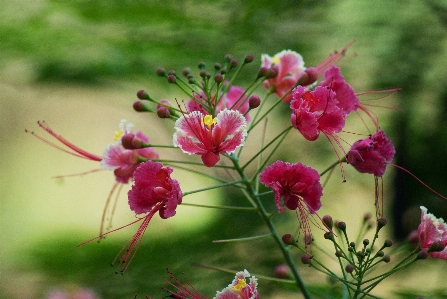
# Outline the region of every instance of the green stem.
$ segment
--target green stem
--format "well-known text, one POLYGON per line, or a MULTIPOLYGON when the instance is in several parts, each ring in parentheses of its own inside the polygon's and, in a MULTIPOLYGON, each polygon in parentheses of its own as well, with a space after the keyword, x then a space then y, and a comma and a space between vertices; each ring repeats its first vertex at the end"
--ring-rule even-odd
POLYGON ((258 208, 258 212, 261 217, 264 221, 268 227, 273 238, 277 244, 281 251, 283 255, 286 262, 290 268, 293 276, 295 280, 296 284, 301 291, 305 299, 311 299, 312 297, 304 283, 303 279, 299 273, 297 268, 288 248, 283 242, 276 229, 273 223, 271 218, 271 214, 267 212, 263 205, 250 180, 246 176, 244 172, 240 166, 238 159, 236 155, 232 154, 230 157, 234 165, 235 169, 239 174, 241 178, 241 182, 246 185, 246 192, 252 199, 256 204, 258 208))

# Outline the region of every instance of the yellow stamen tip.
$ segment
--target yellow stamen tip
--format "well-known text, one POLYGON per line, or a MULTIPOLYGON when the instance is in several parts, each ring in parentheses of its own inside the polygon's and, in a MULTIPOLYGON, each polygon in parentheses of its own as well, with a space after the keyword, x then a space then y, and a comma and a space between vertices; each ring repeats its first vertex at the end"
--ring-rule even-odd
POLYGON ((280 59, 276 56, 274 56, 272 60, 272 62, 275 66, 276 65, 280 63, 280 59))
POLYGON ((121 138, 121 137, 123 134, 124 133, 122 129, 119 131, 115 132, 114 142, 115 141, 116 141, 121 138))
POLYGON ((234 286, 233 285, 232 289, 239 292, 246 287, 247 284, 246 283, 245 279, 238 279, 238 283, 234 286))
POLYGON ((217 122, 216 118, 213 118, 212 115, 206 115, 203 119, 203 124, 204 124, 210 128, 211 126, 216 124, 217 122))

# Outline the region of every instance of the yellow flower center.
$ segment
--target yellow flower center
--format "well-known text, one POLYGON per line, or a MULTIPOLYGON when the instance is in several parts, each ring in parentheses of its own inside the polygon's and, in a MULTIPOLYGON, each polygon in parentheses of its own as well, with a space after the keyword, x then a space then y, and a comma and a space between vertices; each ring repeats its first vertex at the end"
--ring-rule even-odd
POLYGON ((119 129, 121 130, 115 132, 115 134, 114 141, 117 141, 123 134, 124 133, 122 129, 119 129))
POLYGON ((233 285, 232 289, 239 292, 246 287, 247 284, 246 283, 245 279, 238 279, 238 283, 234 286, 233 285))
POLYGON ((203 119, 202 121, 204 125, 205 124, 208 128, 211 128, 211 126, 216 124, 217 123, 217 119, 212 117, 212 115, 206 115, 203 119))
POLYGON ((275 65, 279 64, 280 63, 280 59, 275 55, 272 60, 272 64, 275 65))

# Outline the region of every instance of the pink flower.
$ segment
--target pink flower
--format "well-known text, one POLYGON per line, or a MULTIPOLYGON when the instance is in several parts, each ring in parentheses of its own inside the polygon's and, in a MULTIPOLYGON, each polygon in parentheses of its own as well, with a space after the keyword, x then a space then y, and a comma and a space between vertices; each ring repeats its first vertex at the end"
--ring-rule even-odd
POLYGON ((172 287, 176 289, 176 291, 173 291, 168 289, 164 287, 162 288, 164 289, 172 295, 166 296, 167 297, 178 298, 185 299, 189 298, 196 299, 207 299, 207 297, 194 288, 185 275, 186 283, 186 285, 182 284, 173 274, 172 272, 168 270, 168 273, 170 277, 173 282, 169 281, 165 279, 165 282, 169 284, 172 287))
POLYGON ((284 204, 288 209, 293 210, 299 208, 301 212, 304 208, 301 203, 303 200, 306 205, 308 211, 312 214, 319 210, 321 206, 322 187, 319 181, 320 180, 320 176, 316 170, 301 163, 290 164, 289 162, 277 161, 266 168, 260 175, 260 182, 273 189, 275 197, 275 201, 279 212, 283 212, 284 208, 281 204, 281 197, 283 200, 284 204))
MULTIPOLYGON (((447 226, 442 218, 436 218, 433 214, 427 213, 427 209, 421 205, 421 222, 418 228, 419 242, 420 248, 427 251, 434 242, 442 242, 447 245, 447 226)), ((442 251, 429 252, 429 256, 442 259, 447 260, 447 246, 442 251)))
MULTIPOLYGON (((162 219, 170 218, 176 214, 176 208, 182 201, 182 193, 178 181, 169 177, 173 170, 171 167, 163 167, 162 163, 149 160, 137 166, 134 172, 134 183, 131 190, 128 193, 128 200, 130 208, 137 214, 147 213, 147 215, 123 227, 126 227, 142 220, 143 221, 135 234, 126 245, 127 248, 119 259, 119 267, 123 266, 120 273, 124 273, 132 260, 145 233, 147 226, 154 215, 158 212, 162 219)), ((118 260, 119 255, 120 257, 121 250, 114 261, 118 260)), ((107 234, 122 228, 122 227, 106 233, 107 234)), ((98 238, 103 237, 104 235, 97 237, 98 238)))
POLYGON ((188 114, 182 116, 176 121, 175 126, 176 131, 173 137, 174 146, 180 147, 184 153, 200 155, 204 164, 208 167, 214 166, 220 159, 219 154, 224 153, 228 154, 234 152, 237 147, 242 146, 247 133, 246 128, 246 121, 244 117, 239 111, 224 109, 218 113, 216 119, 211 115, 205 115, 199 111, 194 111, 188 114))
POLYGON ((347 114, 356 111, 359 107, 359 100, 355 93, 353 89, 344 79, 340 72, 340 68, 333 65, 324 71, 325 80, 319 83, 319 86, 328 87, 335 92, 335 100, 338 102, 337 105, 340 108, 347 114))
POLYGON ((292 91, 292 100, 290 103, 290 108, 292 109, 291 120, 292 125, 308 140, 312 141, 318 139, 320 132, 321 132, 327 136, 332 136, 342 130, 345 124, 346 114, 342 109, 338 107, 338 103, 335 92, 325 87, 318 86, 312 91, 306 91, 304 87, 298 86, 292 91))
POLYGON ((355 142, 347 154, 346 157, 347 162, 353 166, 358 171, 362 173, 370 173, 377 177, 381 177, 385 172, 388 163, 391 163, 395 154, 395 149, 390 139, 387 138, 384 131, 380 130, 366 139, 362 139, 355 142))
MULTIPOLYGON (((303 59, 301 55, 291 50, 285 50, 271 57, 266 54, 262 54, 262 67, 270 68, 272 67, 276 68, 278 75, 263 82, 264 87, 268 90, 272 88, 277 96, 281 98, 295 86, 302 75, 304 74, 305 70, 303 59)), ((283 101, 290 102, 293 96, 290 93, 284 97, 283 101)))
MULTIPOLYGON (((126 125, 126 121, 122 120, 120 124, 120 131, 116 132, 115 142, 108 144, 104 150, 103 157, 101 161, 101 165, 103 169, 113 170, 115 175, 116 181, 122 183, 127 183, 131 179, 136 168, 141 161, 141 158, 146 159, 158 159, 158 154, 150 147, 132 150, 124 148, 121 143, 121 137, 126 134, 130 134, 133 126, 131 123, 126 125)), ((148 138, 139 131, 134 134, 145 143, 149 143, 148 138)))
MULTIPOLYGON (((241 114, 245 114, 249 108, 249 104, 247 99, 245 95, 244 96, 245 91, 240 87, 236 86, 231 86, 225 94, 218 100, 217 107, 215 113, 216 114, 225 109, 234 110, 238 110, 241 114)), ((195 94, 195 100, 189 99, 186 105, 188 113, 195 111, 198 111, 205 115, 209 114, 213 114, 213 111, 216 100, 216 95, 213 95, 211 100, 207 98, 203 91, 201 95, 195 94)), ((249 120, 249 116, 248 114, 244 116, 248 122, 249 120)))
POLYGON ((49 292, 46 298, 49 299, 98 299, 98 298, 94 292, 88 289, 84 288, 77 288, 75 289, 70 291, 62 290, 62 289, 49 292))
POLYGON ((250 273, 246 270, 237 272, 233 282, 220 292, 218 291, 214 299, 259 299, 259 294, 257 290, 257 278, 253 276, 250 277, 250 273), (246 278, 250 278, 248 283, 246 278))

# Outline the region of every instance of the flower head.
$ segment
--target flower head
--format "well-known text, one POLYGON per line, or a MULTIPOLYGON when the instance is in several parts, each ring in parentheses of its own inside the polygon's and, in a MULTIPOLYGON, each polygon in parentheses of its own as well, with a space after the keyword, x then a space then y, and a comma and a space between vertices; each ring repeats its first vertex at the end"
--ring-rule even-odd
POLYGON ((194 111, 188 114, 182 116, 176 121, 175 126, 176 131, 173 137, 174 146, 180 147, 184 153, 200 155, 204 164, 208 167, 213 167, 220 159, 220 153, 233 153, 237 147, 242 146, 247 133, 246 128, 246 121, 244 117, 239 111, 224 109, 218 113, 215 118, 211 115, 205 115, 199 111, 194 111))
MULTIPOLYGON (((138 149, 126 149, 122 146, 121 139, 125 134, 130 134, 133 126, 130 122, 126 126, 126 120, 122 120, 120 124, 120 130, 115 133, 114 142, 108 144, 104 150, 103 157, 101 161, 101 165, 103 169, 113 170, 115 175, 116 181, 122 183, 127 183, 133 176, 134 171, 141 161, 140 158, 147 159, 158 159, 158 154, 150 147, 138 149)), ((135 135, 144 142, 148 143, 149 141, 147 137, 139 131, 135 135)))
POLYGON ((366 139, 362 139, 355 142, 347 154, 346 157, 347 162, 353 166, 358 171, 362 173, 370 173, 377 177, 381 177, 385 172, 388 163, 392 161, 395 154, 395 149, 390 139, 386 136, 384 131, 380 130, 366 139))
MULTIPOLYGON (((176 208, 182 201, 182 193, 178 181, 169 177, 173 170, 169 167, 163 167, 162 163, 149 160, 136 167, 134 174, 134 183, 131 190, 128 193, 128 200, 130 208, 137 214, 147 213, 147 215, 123 227, 125 227, 137 222, 143 221, 137 231, 128 243, 126 244, 127 248, 119 259, 120 268, 122 265, 121 273, 124 273, 134 256, 143 237, 147 227, 153 216, 158 212, 162 219, 170 218, 176 214, 176 208)), ((121 250, 114 261, 118 260, 119 255, 120 257, 121 250)))
POLYGON ((67 287, 67 290, 63 289, 56 289, 49 292, 46 298, 49 299, 98 299, 98 298, 94 292, 86 288, 80 288, 76 287, 73 289, 68 289, 67 287))
POLYGON ((227 287, 221 291, 218 291, 214 299, 259 299, 259 294, 257 290, 257 278, 253 276, 250 277, 250 273, 246 270, 237 272, 235 277, 232 283, 227 287), (246 278, 250 278, 248 282, 247 282, 246 278))
MULTIPOLYGON (((447 245, 447 225, 442 218, 436 218, 433 214, 427 213, 427 208, 421 206, 421 222, 418 228, 419 245, 422 250, 427 250, 431 247, 434 242, 441 242, 447 245)), ((434 258, 438 258, 447 260, 447 247, 440 251, 429 252, 429 256, 434 258)))
POLYGON ((305 203, 310 214, 311 213, 315 213, 321 206, 322 187, 319 181, 320 180, 320 176, 316 170, 299 162, 294 164, 281 161, 277 161, 266 168, 260 175, 260 182, 273 189, 275 197, 275 201, 279 212, 283 212, 284 208, 281 204, 281 199, 283 199, 284 204, 288 209, 293 210, 302 207, 301 201, 305 203))
MULTIPOLYGON (((284 96, 289 90, 295 86, 302 75, 304 74, 305 70, 303 59, 301 55, 291 50, 285 50, 271 57, 266 54, 262 54, 262 67, 270 68, 275 67, 278 73, 276 77, 265 80, 263 84, 266 89, 270 89, 273 88, 276 95, 280 98, 284 96)), ((292 98, 290 93, 282 99, 286 102, 290 102, 292 98)))
POLYGON ((320 132, 328 136, 332 136, 342 130, 345 124, 346 114, 342 109, 338 107, 338 102, 334 91, 325 87, 319 86, 312 91, 307 91, 303 86, 297 86, 292 93, 292 100, 290 103, 290 108, 292 109, 291 120, 292 125, 308 140, 312 141, 318 139, 320 132))

